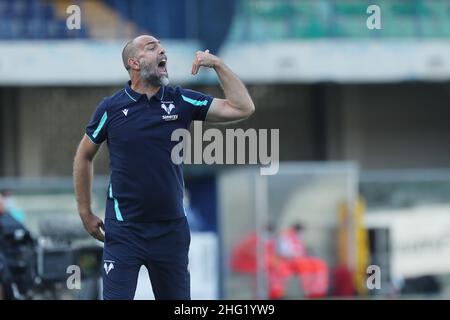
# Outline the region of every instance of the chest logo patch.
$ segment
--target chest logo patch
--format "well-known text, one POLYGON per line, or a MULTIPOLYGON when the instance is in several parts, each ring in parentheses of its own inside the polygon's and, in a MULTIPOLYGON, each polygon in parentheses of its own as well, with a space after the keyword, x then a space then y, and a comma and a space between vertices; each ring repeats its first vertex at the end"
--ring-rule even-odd
POLYGON ((166 121, 173 121, 178 119, 178 114, 175 114, 171 115, 171 112, 175 109, 175 105, 173 103, 167 104, 162 102, 161 107, 167 114, 162 116, 162 119, 166 121))
POLYGON ((125 116, 127 116, 128 113, 128 109, 123 109, 122 111, 125 116))
POLYGON ((168 106, 164 103, 162 103, 161 106, 162 109, 166 111, 166 113, 170 115, 172 111, 175 107, 175 105, 171 103, 168 106))

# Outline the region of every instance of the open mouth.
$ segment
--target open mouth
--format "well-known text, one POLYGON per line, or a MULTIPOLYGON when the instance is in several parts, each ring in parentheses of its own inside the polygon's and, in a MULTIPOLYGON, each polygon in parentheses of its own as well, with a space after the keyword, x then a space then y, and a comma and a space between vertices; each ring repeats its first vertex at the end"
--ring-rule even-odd
POLYGON ((166 67, 167 63, 167 61, 168 60, 165 59, 161 60, 158 64, 158 69, 160 72, 167 73, 166 67))

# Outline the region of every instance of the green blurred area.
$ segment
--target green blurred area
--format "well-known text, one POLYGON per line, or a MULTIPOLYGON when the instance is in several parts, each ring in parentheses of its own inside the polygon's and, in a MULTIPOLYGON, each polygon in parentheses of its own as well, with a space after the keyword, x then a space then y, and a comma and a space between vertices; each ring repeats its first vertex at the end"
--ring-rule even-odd
POLYGON ((230 34, 230 41, 254 41, 292 39, 336 38, 439 38, 450 37, 450 0, 380 0, 376 1, 356 0, 241 0, 238 5, 237 12, 230 34), (369 5, 376 5, 380 6, 382 28, 378 30, 371 30, 367 28, 366 22, 371 13, 366 13, 369 5))

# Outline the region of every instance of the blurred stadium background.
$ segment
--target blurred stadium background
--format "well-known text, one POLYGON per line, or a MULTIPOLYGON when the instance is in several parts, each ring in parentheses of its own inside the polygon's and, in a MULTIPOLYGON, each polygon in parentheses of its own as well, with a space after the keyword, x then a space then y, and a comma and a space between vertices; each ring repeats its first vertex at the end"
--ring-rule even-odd
MULTIPOLYGON (((80 299, 98 299, 100 290, 97 269, 101 267, 95 247, 100 245, 86 236, 78 219, 71 178, 74 153, 89 119, 99 101, 122 87, 127 78, 120 56, 124 42, 138 34, 149 33, 159 37, 167 50, 171 82, 219 96, 221 91, 213 72, 203 71, 195 78, 189 74, 194 51, 209 49, 223 58, 247 85, 258 111, 248 120, 229 126, 213 126, 222 130, 230 128, 280 129, 280 172, 273 176, 261 176, 255 167, 185 165, 188 213, 192 228, 191 259, 192 295, 193 299, 270 299, 269 277, 278 276, 267 268, 265 238, 268 224, 277 236, 294 223, 301 222, 308 255, 322 261, 326 298, 450 298, 450 56, 450 0, 234 0, 222 1, 200 0, 68 0, 0 0, 0 189, 6 193, 9 211, 24 224, 38 244, 37 274, 31 279, 19 278, 25 291, 34 282, 51 282, 50 296, 31 293, 31 298, 80 299), (68 290, 65 286, 68 250, 88 248, 76 261, 83 268, 81 290, 68 290), (369 30, 366 25, 367 7, 372 4, 381 7, 382 30, 369 30), (65 11, 73 3, 81 8, 81 29, 67 30, 66 19, 71 15, 65 11), (368 265, 380 266, 381 289, 368 289, 368 265), (247 248, 247 257, 238 254, 239 249, 247 248), (253 233, 255 241, 246 241, 253 233)), ((95 160, 94 211, 102 217, 109 174, 107 151, 104 146, 95 160)), ((282 297, 288 299, 304 299, 311 296, 306 285, 312 270, 294 273, 285 280, 282 297)), ((143 269, 135 299, 152 298, 147 276, 143 269)), ((35 266, 19 262, 15 277, 35 266)), ((6 254, 7 258, 32 262, 20 255, 6 254)))

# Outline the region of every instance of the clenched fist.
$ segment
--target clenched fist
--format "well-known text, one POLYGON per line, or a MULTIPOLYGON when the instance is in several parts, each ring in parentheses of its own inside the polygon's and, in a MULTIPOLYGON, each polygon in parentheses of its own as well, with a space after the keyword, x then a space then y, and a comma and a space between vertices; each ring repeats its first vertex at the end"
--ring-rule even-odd
POLYGON ((191 70, 192 75, 197 75, 198 71, 201 66, 211 68, 217 66, 217 65, 220 61, 220 59, 216 56, 210 53, 209 54, 209 50, 204 50, 206 51, 197 51, 192 65, 192 72, 191 70))

